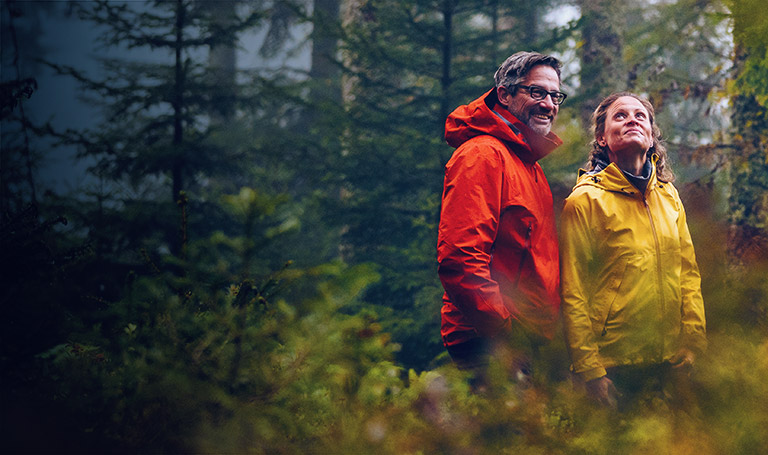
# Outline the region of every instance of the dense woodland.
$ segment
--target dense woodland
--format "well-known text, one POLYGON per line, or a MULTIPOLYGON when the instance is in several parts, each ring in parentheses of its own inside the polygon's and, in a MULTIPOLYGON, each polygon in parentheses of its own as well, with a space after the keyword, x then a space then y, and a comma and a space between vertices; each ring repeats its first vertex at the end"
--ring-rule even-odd
POLYGON ((9 453, 496 453, 566 454, 637 453, 756 454, 768 448, 768 150, 768 10, 762 0, 664 0, 632 3, 603 0, 432 0, 98 1, 49 3, 2 1, 2 99, 0 349, 2 451, 9 453), (440 286, 435 251, 443 168, 453 150, 442 140, 446 114, 491 88, 493 71, 509 55, 519 49, 553 53, 564 61, 562 90, 569 94, 554 128, 565 144, 542 162, 553 189, 557 213, 587 155, 589 114, 603 96, 623 89, 644 95, 653 101, 685 205, 702 273, 710 346, 693 375, 698 405, 694 413, 675 413, 661 405, 619 419, 586 404, 571 384, 563 340, 554 339, 534 388, 519 389, 498 370, 491 393, 471 394, 466 379, 452 367, 439 341, 440 286), (60 129, 53 122, 33 120, 24 106, 36 96, 42 68, 77 82, 82 97, 100 113, 96 128, 60 129), (40 48, 36 40, 43 15, 65 14, 101 32, 98 77, 40 48), (89 175, 75 192, 50 191, 37 173, 43 162, 64 146, 76 150, 89 175), (244 68, 235 59, 245 33, 257 33, 265 60, 312 49, 307 70, 244 68), (152 59, 127 58, 134 50, 152 59))

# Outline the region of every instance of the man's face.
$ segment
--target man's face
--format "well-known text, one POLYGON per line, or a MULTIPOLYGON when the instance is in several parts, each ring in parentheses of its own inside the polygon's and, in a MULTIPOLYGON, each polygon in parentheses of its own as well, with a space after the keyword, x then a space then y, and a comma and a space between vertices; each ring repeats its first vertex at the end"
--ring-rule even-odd
MULTIPOLYGON (((499 100, 515 117, 539 134, 544 135, 549 133, 560 107, 554 103, 551 96, 547 95, 543 99, 537 100, 533 98, 528 90, 518 87, 514 95, 503 89, 499 89, 499 100)), ((537 65, 532 68, 520 83, 522 85, 540 87, 549 92, 554 91, 559 91, 560 82, 556 70, 548 65, 537 65)))

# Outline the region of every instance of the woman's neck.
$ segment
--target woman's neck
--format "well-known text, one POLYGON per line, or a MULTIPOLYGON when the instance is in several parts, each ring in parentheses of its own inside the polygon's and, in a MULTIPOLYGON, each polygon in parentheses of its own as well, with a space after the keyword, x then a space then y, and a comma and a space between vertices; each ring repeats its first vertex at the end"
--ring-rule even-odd
POLYGON ((609 152, 609 157, 621 170, 636 176, 641 176, 645 162, 645 153, 628 155, 623 154, 619 155, 609 152))

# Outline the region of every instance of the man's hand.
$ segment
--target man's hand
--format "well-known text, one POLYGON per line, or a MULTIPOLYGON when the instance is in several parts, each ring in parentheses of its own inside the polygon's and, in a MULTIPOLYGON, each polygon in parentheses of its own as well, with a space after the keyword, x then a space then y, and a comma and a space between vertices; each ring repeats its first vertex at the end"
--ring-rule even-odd
POLYGON ((686 348, 680 348, 673 356, 670 360, 673 369, 681 370, 690 369, 693 365, 695 361, 695 356, 694 352, 686 348))
POLYGON ((612 381, 606 376, 605 376, 586 382, 586 386, 587 396, 605 407, 615 410, 617 409, 617 395, 618 393, 612 381))

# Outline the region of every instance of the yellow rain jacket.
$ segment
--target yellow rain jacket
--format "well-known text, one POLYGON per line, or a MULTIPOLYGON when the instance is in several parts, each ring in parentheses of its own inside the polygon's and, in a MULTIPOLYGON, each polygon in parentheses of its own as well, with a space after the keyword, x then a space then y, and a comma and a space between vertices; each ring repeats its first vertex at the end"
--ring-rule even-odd
POLYGON ((704 307, 700 287, 700 276, 683 206, 674 185, 656 180, 654 155, 652 173, 644 195, 630 183, 619 168, 612 163, 595 174, 581 172, 576 185, 565 203, 562 215, 560 246, 561 254, 562 311, 567 342, 572 362, 571 369, 586 381, 604 376, 607 368, 620 365, 658 363, 669 360, 681 346, 700 353, 706 346, 704 307))

